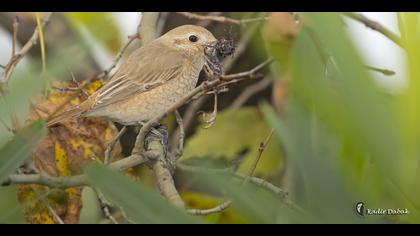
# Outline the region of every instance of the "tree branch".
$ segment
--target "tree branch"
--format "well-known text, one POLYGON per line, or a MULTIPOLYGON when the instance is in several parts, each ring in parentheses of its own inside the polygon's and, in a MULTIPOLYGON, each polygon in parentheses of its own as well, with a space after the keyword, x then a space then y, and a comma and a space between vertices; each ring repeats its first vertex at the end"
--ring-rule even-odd
POLYGON ((257 155, 253 163, 253 164, 250 169, 248 175, 248 177, 252 177, 257 166, 262 155, 262 154, 267 146, 272 137, 273 133, 274 133, 274 129, 272 127, 269 134, 264 142, 261 142, 259 146, 257 155))
POLYGON ((348 12, 343 12, 342 14, 348 17, 364 24, 365 26, 382 34, 398 45, 402 47, 403 47, 402 41, 400 37, 396 34, 379 23, 375 21, 371 20, 363 15, 358 13, 348 12))
POLYGON ((119 140, 123 134, 124 134, 127 129, 127 128, 125 125, 119 132, 111 141, 107 147, 105 151, 104 158, 104 163, 105 165, 109 164, 110 156, 110 154, 113 149, 115 145, 119 140))
POLYGON ((185 135, 185 131, 182 117, 176 109, 175 111, 175 115, 178 126, 178 130, 177 128, 178 134, 178 143, 177 148, 174 152, 173 157, 174 155, 174 161, 178 160, 182 155, 183 153, 184 141, 185 135))
POLYGON ((215 213, 223 212, 226 209, 231 206, 232 201, 227 201, 213 208, 207 209, 189 209, 186 211, 190 214, 195 215, 207 215, 215 213))
MULTIPOLYGON (((13 56, 5 67, 4 75, 2 79, 2 82, 7 83, 9 80, 15 68, 20 61, 29 51, 35 44, 36 46, 39 36, 39 27, 35 28, 34 32, 31 37, 28 41, 21 49, 18 53, 13 56)), ((52 13, 50 12, 43 17, 42 22, 42 28, 46 28, 45 27, 49 22, 52 13)))
MULTIPOLYGON (((160 114, 155 116, 142 126, 137 137, 132 153, 129 157, 113 162, 109 166, 117 170, 122 170, 142 164, 149 161, 155 174, 158 184, 159 189, 164 196, 175 205, 181 208, 185 208, 185 205, 174 184, 171 172, 169 169, 170 165, 166 156, 166 148, 161 140, 155 137, 154 132, 150 132, 151 129, 158 125, 161 120, 167 115, 188 102, 199 93, 203 96, 206 92, 214 90, 218 86, 224 83, 246 77, 253 78, 256 72, 271 62, 271 59, 269 59, 249 71, 223 76, 214 80, 204 82, 198 86, 160 114), (146 136, 148 137, 146 142, 146 136)), ((84 175, 71 176, 67 177, 57 177, 47 176, 43 174, 19 174, 17 175, 12 175, 1 185, 20 184, 38 184, 60 188, 65 188, 86 185, 88 184, 84 175)), ((224 209, 226 203, 223 207, 219 207, 216 209, 224 209)), ((216 211, 210 209, 208 212, 216 211)))
POLYGON ((140 24, 138 28, 138 32, 142 37, 142 45, 147 44, 147 43, 152 41, 158 37, 157 32, 157 26, 158 22, 159 14, 158 12, 143 12, 140 24))
POLYGON ((128 36, 128 40, 119 51, 117 55, 114 59, 112 64, 105 70, 100 73, 96 78, 101 78, 107 76, 117 65, 120 60, 124 54, 126 50, 133 41, 137 39, 140 39, 140 35, 141 34, 138 33, 128 36))
POLYGON ((201 15, 189 12, 176 12, 179 14, 188 18, 189 19, 206 20, 219 22, 222 23, 228 23, 240 25, 242 24, 251 23, 257 21, 263 21, 268 20, 268 17, 262 17, 245 19, 239 20, 223 16, 217 16, 205 15, 201 15))
POLYGON ((236 110, 238 109, 244 104, 254 95, 268 88, 272 83, 272 79, 271 77, 267 77, 257 83, 251 85, 246 88, 232 103, 229 107, 228 109, 232 110, 236 110))
MULTIPOLYGON (((185 204, 178 192, 175 185, 170 169, 170 163, 168 163, 169 159, 167 158, 166 153, 165 146, 162 141, 162 137, 158 137, 158 136, 151 133, 148 137, 147 142, 147 148, 150 153, 154 153, 154 157, 151 162, 151 167, 156 178, 158 188, 162 195, 172 203, 176 206, 183 209, 185 208, 185 204)), ((165 131, 165 137, 167 140, 167 134, 165 131)))
MULTIPOLYGON (((7 180, 0 184, 3 186, 7 186, 13 184, 38 184, 56 188, 67 188, 87 185, 86 179, 84 175, 69 176, 63 177, 58 177, 50 176, 43 174, 17 174, 13 175, 10 175, 7 180)), ((147 159, 140 155, 130 155, 130 156, 112 163, 109 166, 112 168, 120 171, 145 163, 147 159)), ((147 152, 145 155, 147 156, 147 152)))

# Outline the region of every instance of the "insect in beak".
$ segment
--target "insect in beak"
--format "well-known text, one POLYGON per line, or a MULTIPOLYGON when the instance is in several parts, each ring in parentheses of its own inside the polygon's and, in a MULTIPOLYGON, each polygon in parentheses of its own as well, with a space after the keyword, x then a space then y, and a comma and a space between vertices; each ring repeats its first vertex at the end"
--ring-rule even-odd
POLYGON ((230 40, 222 38, 223 39, 215 41, 210 44, 206 45, 204 45, 204 49, 206 57, 205 69, 206 71, 209 75, 220 76, 224 74, 223 67, 221 62, 219 58, 223 58, 229 55, 233 55, 235 48, 233 41, 234 40, 230 40))
POLYGON ((207 74, 211 77, 216 76, 214 77, 218 77, 224 74, 223 68, 221 63, 218 57, 218 54, 215 45, 217 45, 218 40, 208 45, 205 45, 204 50, 204 51, 206 58, 205 66, 204 67, 207 74))

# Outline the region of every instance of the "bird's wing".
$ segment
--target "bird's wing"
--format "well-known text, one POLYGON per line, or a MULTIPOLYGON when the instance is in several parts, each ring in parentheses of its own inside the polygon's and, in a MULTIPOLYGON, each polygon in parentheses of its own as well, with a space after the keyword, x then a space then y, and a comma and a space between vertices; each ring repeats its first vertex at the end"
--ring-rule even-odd
POLYGON ((95 110, 125 99, 131 95, 141 93, 157 87, 170 80, 180 75, 184 64, 187 63, 185 57, 175 50, 157 43, 155 43, 138 49, 132 53, 125 63, 116 73, 111 80, 106 83, 97 93, 96 100, 90 110, 95 110))

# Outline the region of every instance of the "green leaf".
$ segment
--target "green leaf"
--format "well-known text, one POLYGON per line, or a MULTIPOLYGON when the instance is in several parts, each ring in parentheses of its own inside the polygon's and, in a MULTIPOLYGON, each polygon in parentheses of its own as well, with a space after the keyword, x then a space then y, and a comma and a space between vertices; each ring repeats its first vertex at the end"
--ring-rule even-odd
POLYGON ((121 38, 120 30, 111 12, 69 12, 65 14, 75 28, 80 33, 87 29, 98 42, 102 44, 113 52, 117 52, 120 48, 121 38))
POLYGON ((198 174, 190 174, 189 179, 193 182, 197 183, 209 192, 219 192, 224 197, 232 200, 232 208, 237 211, 250 222, 255 223, 288 223, 309 222, 310 220, 308 215, 301 211, 294 209, 289 205, 285 204, 284 200, 280 198, 260 187, 253 184, 254 183, 243 184, 243 179, 236 178, 227 172, 214 171, 210 169, 204 169, 198 174))
MULTIPOLYGON (((33 76, 37 78, 29 78, 21 76, 17 78, 12 78, 10 81, 9 86, 4 96, 0 97, 0 120, 6 123, 11 123, 6 119, 9 119, 13 113, 20 117, 25 117, 27 111, 29 107, 29 103, 31 99, 36 93, 40 91, 44 83, 42 79, 37 76, 33 76)), ((2 143, 0 139, 0 144, 2 143)))
POLYGON ((38 143, 46 134, 43 121, 41 120, 40 120, 34 122, 22 130, 17 134, 8 142, 0 148, 0 182, 2 182, 20 166, 29 156, 32 150, 38 143))
MULTIPOLYGON (((215 124, 208 129, 199 128, 196 132, 187 142, 182 160, 187 160, 191 158, 204 156, 218 158, 223 157, 231 161, 242 154, 245 150, 245 155, 239 167, 240 171, 247 173, 257 155, 259 144, 264 141, 270 132, 271 127, 268 126, 258 109, 251 107, 247 107, 234 111, 227 110, 219 113, 215 124)), ((282 168, 282 154, 278 142, 277 137, 273 136, 273 138, 265 149, 255 172, 256 175, 268 176, 282 168)))
POLYGON ((86 173, 88 180, 101 190, 104 195, 110 198, 114 203, 123 208, 130 218, 137 223, 200 223, 200 221, 192 216, 191 216, 172 205, 166 200, 155 192, 142 184, 131 180, 127 177, 115 171, 106 168, 106 167, 96 164, 89 167, 86 173))

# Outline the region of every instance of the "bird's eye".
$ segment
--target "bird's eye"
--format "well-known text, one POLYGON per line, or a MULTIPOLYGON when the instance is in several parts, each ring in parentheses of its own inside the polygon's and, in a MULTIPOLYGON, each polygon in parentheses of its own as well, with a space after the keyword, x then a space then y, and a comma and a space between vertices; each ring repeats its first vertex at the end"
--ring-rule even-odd
POLYGON ((189 41, 193 42, 197 42, 198 41, 198 37, 194 35, 190 35, 189 37, 189 41))

